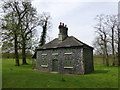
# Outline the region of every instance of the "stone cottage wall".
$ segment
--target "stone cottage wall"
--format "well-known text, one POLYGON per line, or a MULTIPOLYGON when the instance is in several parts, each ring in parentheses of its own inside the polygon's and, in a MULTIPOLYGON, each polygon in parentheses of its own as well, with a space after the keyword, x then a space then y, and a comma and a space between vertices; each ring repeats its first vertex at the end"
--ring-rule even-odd
POLYGON ((78 74, 84 74, 83 59, 83 49, 79 47, 80 48, 75 48, 75 47, 73 48, 61 48, 57 49, 43 50, 37 51, 37 68, 38 70, 52 72, 52 62, 54 59, 58 60, 58 71, 59 73, 63 73, 78 74), (68 59, 72 60, 73 66, 69 67, 65 67, 64 63, 66 59, 68 59), (48 64, 46 65, 42 65, 42 59, 44 60, 48 60, 47 61, 48 64))
POLYGON ((94 71, 93 58, 93 49, 86 47, 85 49, 84 47, 83 53, 84 51, 83 55, 84 61, 84 65, 85 73, 89 73, 94 71))

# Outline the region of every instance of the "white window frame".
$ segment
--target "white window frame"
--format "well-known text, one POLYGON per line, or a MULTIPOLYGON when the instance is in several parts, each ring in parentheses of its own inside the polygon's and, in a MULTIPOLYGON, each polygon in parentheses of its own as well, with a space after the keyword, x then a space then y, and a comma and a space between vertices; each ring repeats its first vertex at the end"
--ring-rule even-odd
POLYGON ((73 67, 63 67, 66 69, 71 69, 75 67, 73 67))
POLYGON ((45 56, 48 55, 44 53, 40 55, 45 56))
POLYGON ((52 53, 52 55, 58 55, 58 53, 52 53))
POLYGON ((48 64, 44 65, 41 65, 41 67, 48 67, 48 64))
POLYGON ((63 53, 66 55, 70 55, 74 53, 70 52, 68 53, 63 53))

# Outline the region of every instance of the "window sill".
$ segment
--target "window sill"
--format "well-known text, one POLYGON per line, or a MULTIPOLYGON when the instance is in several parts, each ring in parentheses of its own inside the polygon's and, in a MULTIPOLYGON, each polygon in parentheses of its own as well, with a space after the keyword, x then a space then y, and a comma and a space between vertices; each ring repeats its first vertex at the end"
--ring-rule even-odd
POLYGON ((41 54, 42 56, 46 56, 48 54, 41 54))
POLYGON ((72 69, 74 67, 63 67, 66 69, 72 69))
POLYGON ((58 53, 54 53, 51 55, 58 55, 58 53))
POLYGON ((66 55, 71 55, 73 53, 71 52, 69 53, 63 53, 66 55))
POLYGON ((43 67, 48 67, 48 65, 40 65, 43 67))

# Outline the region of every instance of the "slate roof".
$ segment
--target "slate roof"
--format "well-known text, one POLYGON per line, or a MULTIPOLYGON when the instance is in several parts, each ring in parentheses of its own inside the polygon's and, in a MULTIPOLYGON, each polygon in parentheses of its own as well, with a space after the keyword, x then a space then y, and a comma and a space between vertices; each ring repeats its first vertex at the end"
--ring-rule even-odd
MULTIPOLYGON (((59 48, 72 47, 80 47, 85 46, 89 47, 93 49, 94 48, 84 43, 72 36, 68 36, 65 40, 61 41, 57 39, 59 38, 56 38, 50 42, 37 49, 38 50, 52 49, 59 48)), ((36 58, 36 50, 34 54, 32 57, 32 58, 36 58)))
POLYGON ((61 41, 57 39, 59 38, 56 38, 50 42, 46 44, 39 48, 37 49, 46 49, 55 48, 68 47, 80 46, 84 46, 84 45, 89 47, 92 48, 92 47, 80 41, 74 37, 72 36, 68 36, 65 40, 61 41))

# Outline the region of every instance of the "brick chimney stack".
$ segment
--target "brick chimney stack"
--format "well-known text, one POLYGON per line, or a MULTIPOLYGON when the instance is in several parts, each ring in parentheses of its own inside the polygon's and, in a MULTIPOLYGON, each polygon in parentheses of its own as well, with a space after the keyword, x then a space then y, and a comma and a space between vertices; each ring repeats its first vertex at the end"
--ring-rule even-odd
POLYGON ((68 36, 67 30, 68 31, 67 25, 65 25, 65 24, 60 22, 60 24, 58 28, 59 28, 59 30, 58 39, 62 41, 66 39, 68 36))

